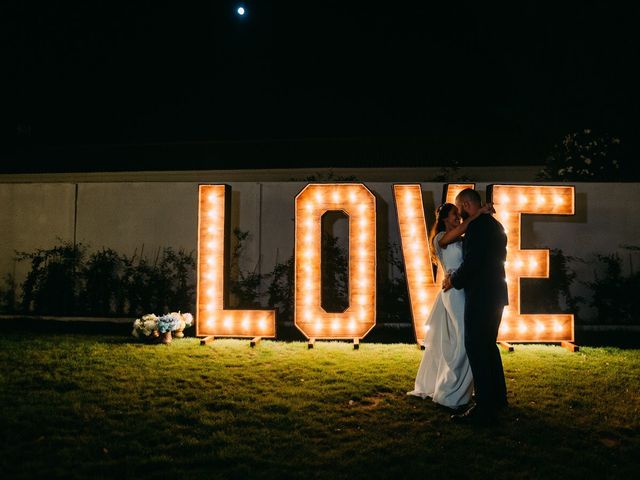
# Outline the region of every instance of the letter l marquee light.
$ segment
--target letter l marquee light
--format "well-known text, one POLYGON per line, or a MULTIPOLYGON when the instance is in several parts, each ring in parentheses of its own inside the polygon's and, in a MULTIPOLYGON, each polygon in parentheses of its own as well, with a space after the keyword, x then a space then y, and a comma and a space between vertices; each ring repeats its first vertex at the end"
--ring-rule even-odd
POLYGON ((199 185, 198 240, 197 283, 196 336, 247 337, 275 337, 275 310, 225 310, 225 277, 228 270, 227 260, 228 248, 229 211, 231 188, 227 185, 199 185))

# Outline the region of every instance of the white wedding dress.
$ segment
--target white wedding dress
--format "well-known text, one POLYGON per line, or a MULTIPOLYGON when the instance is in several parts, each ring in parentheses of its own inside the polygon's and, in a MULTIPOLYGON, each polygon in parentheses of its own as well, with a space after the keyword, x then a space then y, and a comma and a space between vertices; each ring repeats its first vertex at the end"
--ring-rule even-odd
MULTIPOLYGON (((439 292, 426 323, 429 327, 424 338, 425 351, 415 381, 415 389, 407 394, 426 398, 430 397, 436 403, 452 408, 470 403, 473 390, 473 379, 464 344, 464 318, 465 300, 464 291, 451 288, 448 292, 439 292)), ((439 247, 438 242, 445 232, 440 232, 435 237, 433 243, 440 266, 446 272, 456 270, 462 262, 462 242, 451 243, 444 249, 439 247)))

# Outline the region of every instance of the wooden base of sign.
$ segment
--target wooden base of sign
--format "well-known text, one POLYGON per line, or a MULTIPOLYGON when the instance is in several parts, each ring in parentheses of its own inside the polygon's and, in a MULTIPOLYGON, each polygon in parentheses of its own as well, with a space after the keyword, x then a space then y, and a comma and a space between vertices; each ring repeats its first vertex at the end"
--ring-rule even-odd
POLYGON ((353 346, 354 350, 358 350, 359 348, 359 338, 354 338, 353 341, 353 346))
POLYGON ((579 346, 574 344, 574 343, 567 341, 562 341, 561 344, 561 346, 565 348, 571 352, 578 352, 579 350, 579 346))
POLYGON ((261 341, 262 337, 259 336, 254 338, 250 341, 250 346, 253 347, 254 347, 261 341))
POLYGON ((417 342, 418 344, 418 348, 419 346, 420 350, 425 350, 425 348, 424 341, 422 340, 418 340, 417 342))
POLYGON ((307 346, 308 346, 308 349, 310 349, 314 348, 315 340, 315 338, 309 338, 307 346))
POLYGON ((215 337, 213 336, 209 336, 202 338, 200 341, 200 345, 207 345, 212 343, 215 339, 215 337))
POLYGON ((499 346, 505 350, 509 352, 513 352, 514 351, 514 347, 509 343, 504 341, 500 341, 502 342, 499 342, 499 346))

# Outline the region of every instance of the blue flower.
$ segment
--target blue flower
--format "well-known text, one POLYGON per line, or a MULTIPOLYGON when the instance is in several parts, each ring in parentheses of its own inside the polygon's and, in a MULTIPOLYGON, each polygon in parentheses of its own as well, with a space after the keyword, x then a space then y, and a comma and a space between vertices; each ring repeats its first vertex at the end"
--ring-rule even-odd
POLYGON ((179 319, 178 319, 170 314, 169 314, 158 317, 158 329, 160 333, 164 333, 172 331, 177 329, 179 324, 179 319))

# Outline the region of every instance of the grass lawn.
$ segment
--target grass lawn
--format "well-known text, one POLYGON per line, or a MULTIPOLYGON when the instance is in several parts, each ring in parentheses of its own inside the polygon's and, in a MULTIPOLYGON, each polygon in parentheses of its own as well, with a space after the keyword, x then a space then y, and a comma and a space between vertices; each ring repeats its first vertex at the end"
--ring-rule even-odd
POLYGON ((252 349, 245 340, 218 340, 210 346, 200 346, 195 338, 176 339, 170 346, 141 344, 120 336, 105 335, 9 333, 0 338, 0 374, 1 440, 0 471, 4 477, 269 478, 483 478, 490 476, 501 478, 637 478, 640 466, 640 350, 585 348, 574 354, 556 346, 516 346, 516 352, 503 354, 511 407, 498 424, 484 428, 450 423, 449 413, 430 402, 408 396, 422 353, 414 345, 363 343, 357 352, 347 343, 321 342, 311 351, 301 342, 264 342, 252 349))

